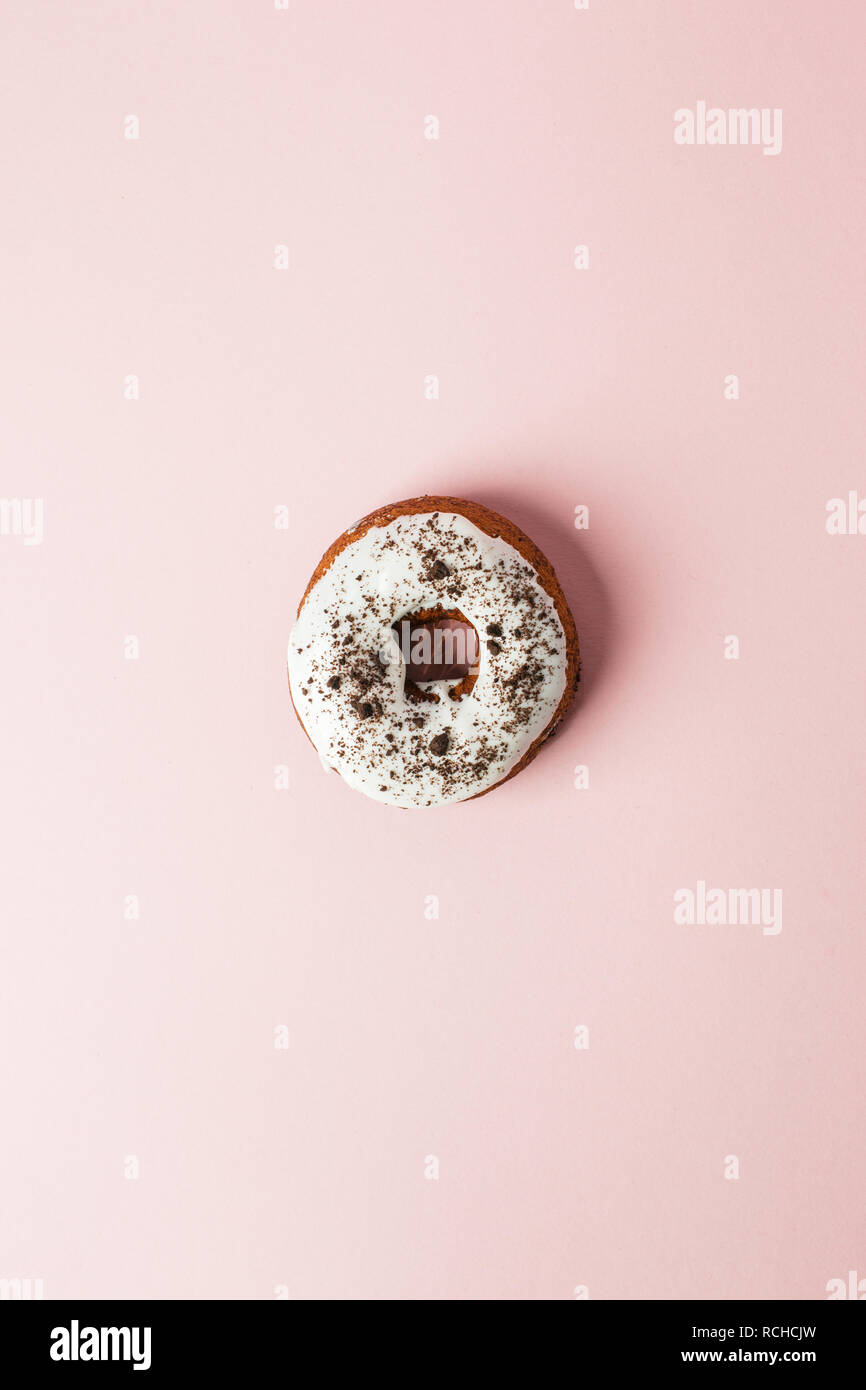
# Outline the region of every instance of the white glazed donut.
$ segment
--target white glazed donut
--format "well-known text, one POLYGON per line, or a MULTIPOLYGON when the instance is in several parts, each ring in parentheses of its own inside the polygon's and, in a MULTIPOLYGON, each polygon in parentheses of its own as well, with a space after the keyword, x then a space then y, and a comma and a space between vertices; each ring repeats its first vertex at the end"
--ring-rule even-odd
POLYGON ((426 807, 469 799, 489 791, 525 766, 558 724, 573 697, 579 666, 577 636, 572 616, 549 561, 515 525, 476 503, 446 497, 423 497, 379 509, 345 532, 323 557, 302 600, 289 642, 288 665, 291 697, 301 723, 326 767, 336 770, 349 785, 376 800, 404 808, 426 807), (456 618, 474 627, 481 650, 476 672, 459 681, 414 684, 407 676, 407 659, 393 628, 405 618, 420 620, 456 618))

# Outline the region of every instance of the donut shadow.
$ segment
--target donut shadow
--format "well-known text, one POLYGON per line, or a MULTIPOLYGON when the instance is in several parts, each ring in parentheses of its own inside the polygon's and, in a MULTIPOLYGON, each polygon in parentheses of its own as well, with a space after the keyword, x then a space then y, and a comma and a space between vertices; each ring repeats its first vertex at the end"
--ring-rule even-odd
POLYGON ((481 481, 476 488, 467 484, 462 494, 499 513, 519 526, 542 551, 554 568, 576 623, 580 653, 580 677, 573 709, 584 706, 596 695, 610 666, 615 637, 615 613, 608 589, 589 557, 580 531, 538 506, 537 499, 509 487, 499 489, 481 481))

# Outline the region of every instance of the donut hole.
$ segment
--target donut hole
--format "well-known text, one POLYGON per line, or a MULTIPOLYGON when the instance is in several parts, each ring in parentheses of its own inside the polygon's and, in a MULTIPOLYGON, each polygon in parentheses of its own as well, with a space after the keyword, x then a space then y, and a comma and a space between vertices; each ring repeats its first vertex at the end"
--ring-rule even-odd
POLYGON ((441 693, 431 687, 438 685, 448 685, 447 694, 451 699, 460 699, 472 689, 477 678, 480 646, 476 629, 459 610, 433 608, 406 615, 392 625, 405 665, 405 692, 408 698, 418 701, 438 702, 441 693))

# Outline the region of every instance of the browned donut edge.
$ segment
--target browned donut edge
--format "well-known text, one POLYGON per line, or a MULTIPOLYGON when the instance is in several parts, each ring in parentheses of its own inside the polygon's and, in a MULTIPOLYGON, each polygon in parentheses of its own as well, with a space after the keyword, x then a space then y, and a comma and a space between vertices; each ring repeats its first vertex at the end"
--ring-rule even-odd
MULTIPOLYGON (((544 554, 522 530, 506 518, 478 503, 459 498, 443 496, 424 496, 389 504, 370 513, 343 534, 329 547, 316 567, 298 606, 298 617, 309 594, 340 553, 374 526, 385 527, 400 516, 414 514, 423 515, 436 512, 460 514, 489 536, 502 538, 520 553, 535 570, 542 587, 553 601, 566 638, 566 682, 562 697, 550 720, 523 756, 505 776, 488 788, 463 800, 477 799, 496 789, 516 775, 532 761, 545 741, 551 737, 573 701, 579 677, 580 663, 578 636, 574 619, 554 570, 544 554)), ((294 704, 289 686, 290 698, 298 720, 311 743, 315 747, 294 704)))

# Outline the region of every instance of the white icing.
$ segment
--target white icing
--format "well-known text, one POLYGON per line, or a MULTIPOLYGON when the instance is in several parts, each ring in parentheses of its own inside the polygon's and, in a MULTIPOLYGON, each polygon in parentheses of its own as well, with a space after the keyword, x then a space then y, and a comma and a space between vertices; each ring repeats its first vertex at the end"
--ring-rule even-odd
POLYGON ((289 641, 289 679, 295 707, 325 766, 335 769, 349 785, 377 800, 409 809, 460 801, 494 786, 516 765, 552 719, 565 690, 567 660, 565 635, 554 604, 527 561, 505 540, 487 535, 459 513, 402 515, 384 527, 372 527, 345 546, 308 595, 289 641), (424 683, 439 695, 438 703, 415 703, 404 695, 406 671, 391 625, 404 617, 435 607, 459 611, 475 627, 480 643, 479 673, 473 689, 457 701, 449 698, 449 682, 424 683), (440 757, 430 750, 432 740, 447 733, 448 751, 440 757), (502 649, 492 655, 486 630, 491 624, 502 629, 492 640, 502 649), (435 560, 447 566, 448 577, 436 578, 430 571, 435 560), (395 659, 383 666, 378 653, 391 649, 395 659), (375 708, 373 716, 361 717, 362 701, 375 708), (340 688, 329 687, 328 680, 338 678, 340 688))

